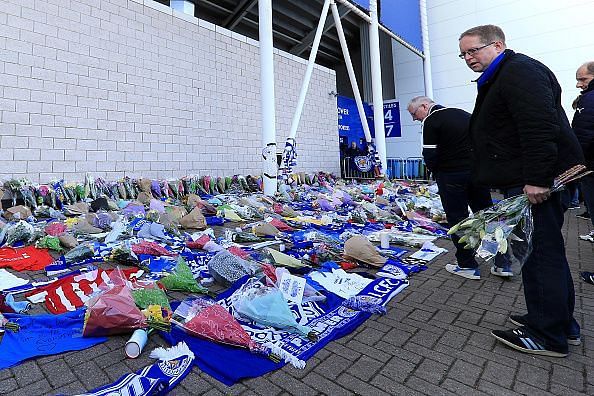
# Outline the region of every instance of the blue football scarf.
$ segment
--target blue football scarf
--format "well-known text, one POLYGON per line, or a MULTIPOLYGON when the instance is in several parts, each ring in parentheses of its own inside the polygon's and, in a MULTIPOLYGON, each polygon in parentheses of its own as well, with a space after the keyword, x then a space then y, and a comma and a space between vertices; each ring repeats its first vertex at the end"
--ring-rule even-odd
MULTIPOLYGON (((308 302, 299 306, 291 305, 292 310, 298 322, 312 328, 318 335, 318 340, 314 342, 294 334, 269 328, 263 328, 252 323, 239 322, 255 341, 263 343, 272 339, 278 347, 301 360, 307 360, 331 341, 348 335, 372 315, 370 313, 352 310, 341 305, 345 300, 331 293, 327 293, 326 302, 308 302)), ((215 343, 188 335, 175 326, 170 333, 160 333, 169 343, 175 344, 183 340, 196 355, 195 364, 203 371, 226 385, 230 386, 245 378, 257 377, 282 367, 285 363, 275 363, 264 356, 252 353, 244 349, 215 343)), ((401 280, 380 278, 371 282, 359 295, 378 298, 384 306, 396 295, 409 285, 407 281, 401 280)), ((247 276, 237 281, 230 289, 219 295, 218 303, 231 310, 231 295, 249 279, 247 276)))
POLYGON ((487 68, 476 81, 477 83, 477 88, 481 89, 480 88, 489 81, 489 80, 495 73, 499 67, 499 65, 506 55, 505 52, 500 53, 491 63, 487 68))
POLYGON ((17 323, 20 327, 20 332, 6 332, 0 344, 0 370, 16 365, 27 359, 43 356, 58 354, 69 351, 82 350, 107 341, 105 337, 84 338, 82 334, 85 310, 79 310, 59 315, 48 314, 31 316, 18 314, 4 314, 9 321, 17 323))
POLYGON ((159 361, 136 372, 125 375, 112 384, 97 388, 81 396, 104 396, 123 395, 146 396, 166 395, 168 393, 189 374, 193 366, 194 356, 193 352, 182 342, 177 345, 167 349, 161 348, 157 348, 150 355, 150 357, 159 359, 159 361))

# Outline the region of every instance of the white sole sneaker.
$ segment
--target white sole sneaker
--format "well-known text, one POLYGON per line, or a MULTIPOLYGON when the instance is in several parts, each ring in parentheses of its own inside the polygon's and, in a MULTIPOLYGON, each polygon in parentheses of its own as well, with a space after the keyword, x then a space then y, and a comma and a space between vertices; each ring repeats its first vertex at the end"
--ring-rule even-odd
MULTIPOLYGON (((567 343, 570 345, 577 346, 581 345, 581 338, 578 334, 578 336, 567 336, 567 343)), ((513 324, 519 327, 523 327, 527 325, 526 324, 513 318, 514 314, 509 317, 509 321, 513 324)))
POLYGON ((474 280, 480 280, 480 273, 478 269, 468 269, 460 268, 458 265, 454 264, 446 264, 445 269, 449 272, 456 275, 469 279, 474 280))
POLYGON ((514 276, 513 272, 509 271, 504 271, 503 268, 492 266, 490 271, 493 275, 505 278, 510 278, 514 276))

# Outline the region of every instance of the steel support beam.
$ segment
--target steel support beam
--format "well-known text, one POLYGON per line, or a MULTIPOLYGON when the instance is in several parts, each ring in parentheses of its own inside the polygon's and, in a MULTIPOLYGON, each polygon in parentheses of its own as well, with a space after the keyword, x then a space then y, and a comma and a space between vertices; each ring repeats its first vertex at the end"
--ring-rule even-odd
POLYGON ((224 20, 222 26, 230 30, 233 30, 235 26, 239 24, 244 17, 257 2, 257 0, 242 0, 235 8, 230 16, 229 16, 224 20))
MULTIPOLYGON (((316 29, 311 31, 305 36, 301 42, 290 49, 290 53, 298 56, 304 52, 308 48, 312 45, 316 34, 316 29)), ((331 19, 327 19, 323 29, 322 34, 325 34, 336 25, 333 18, 329 18, 331 19)), ((339 12, 340 18, 342 18, 349 14, 353 10, 345 6, 341 5, 339 8, 339 12)))

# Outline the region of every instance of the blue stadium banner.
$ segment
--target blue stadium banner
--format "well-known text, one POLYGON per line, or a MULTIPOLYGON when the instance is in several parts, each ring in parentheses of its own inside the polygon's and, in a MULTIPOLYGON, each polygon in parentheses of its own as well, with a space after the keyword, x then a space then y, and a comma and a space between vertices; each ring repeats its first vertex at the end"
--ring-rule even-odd
MULTIPOLYGON (((385 134, 386 138, 390 138, 401 137, 401 130, 400 115, 399 104, 398 100, 394 99, 384 101, 383 107, 384 119, 385 134)), ((372 110, 373 112, 373 106, 370 106, 372 110)), ((373 117, 371 121, 373 124, 373 117)))
MULTIPOLYGON (((351 98, 343 96, 338 96, 337 100, 338 112, 338 127, 340 140, 340 144, 349 145, 355 140, 359 148, 363 148, 365 140, 364 133, 355 100, 351 98)), ((364 108, 372 136, 374 136, 373 127, 372 114, 371 106, 367 103, 363 103, 364 108)))
POLYGON ((384 101, 384 116, 385 134, 386 138, 401 137, 400 111, 399 107, 399 103, 396 99, 392 100, 384 101))

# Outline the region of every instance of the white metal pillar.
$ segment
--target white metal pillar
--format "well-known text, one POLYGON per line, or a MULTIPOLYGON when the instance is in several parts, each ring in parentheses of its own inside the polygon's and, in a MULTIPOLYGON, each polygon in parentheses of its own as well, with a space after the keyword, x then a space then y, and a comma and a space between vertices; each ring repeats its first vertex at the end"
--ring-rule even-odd
POLYGON ((259 14, 259 35, 260 57, 261 97, 262 116, 263 168, 263 180, 264 194, 270 196, 274 195, 277 190, 276 136, 275 115, 274 72, 273 37, 272 22, 272 0, 258 0, 259 14))
POLYGON ((305 74, 298 101, 292 121, 289 137, 293 139, 295 138, 307 93, 315 63, 316 58, 324 27, 330 4, 330 0, 325 0, 320 18, 314 39, 311 50, 306 71, 305 74))
POLYGON ((288 137, 287 137, 279 171, 281 177, 286 181, 288 177, 292 172, 292 168, 297 164, 296 141, 296 135, 303 109, 315 63, 327 16, 330 4, 330 0, 325 0, 320 18, 313 41, 305 74, 298 100, 293 117, 288 137))
POLYGON ((331 9, 335 22, 338 35, 350 82, 360 118, 367 143, 371 143, 371 136, 362 101, 358 85, 352 63, 349 51, 341 21, 339 12, 334 0, 331 0, 331 9))
POLYGON ((427 17, 427 9, 426 0, 420 0, 420 5, 421 27, 422 33, 423 51, 424 57, 423 61, 424 75, 425 91, 425 95, 433 99, 432 74, 430 52, 429 37, 427 17))
POLYGON ((376 148, 381 161, 383 171, 387 170, 387 160, 385 134, 383 103, 383 96, 381 72, 379 33, 379 25, 377 4, 377 0, 370 0, 370 11, 371 23, 369 27, 370 50, 373 102, 375 137, 376 148))

